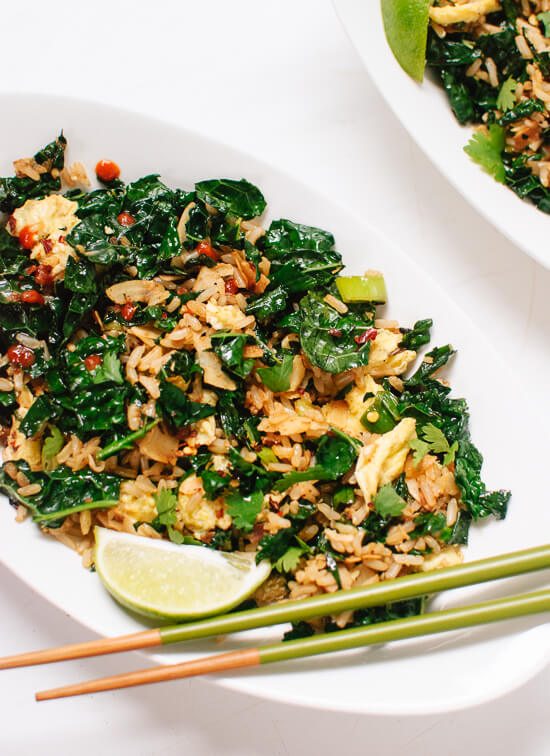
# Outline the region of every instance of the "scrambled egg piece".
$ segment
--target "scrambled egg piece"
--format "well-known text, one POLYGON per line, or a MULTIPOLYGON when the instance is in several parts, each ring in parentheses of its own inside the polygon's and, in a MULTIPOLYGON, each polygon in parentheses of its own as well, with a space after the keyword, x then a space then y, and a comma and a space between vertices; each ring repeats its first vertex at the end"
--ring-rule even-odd
POLYGON ((157 511, 154 497, 152 493, 141 493, 138 495, 134 494, 135 488, 134 481, 123 481, 120 486, 119 503, 116 508, 119 511, 137 521, 150 522, 157 516, 157 511))
POLYGON ((416 352, 409 350, 402 350, 395 354, 392 354, 398 347, 403 337, 401 333, 383 329, 379 329, 375 339, 371 344, 367 368, 367 372, 374 377, 381 377, 393 375, 399 375, 405 372, 409 365, 416 357, 416 352))
POLYGON ((247 316, 235 305, 226 305, 222 306, 207 302, 206 307, 206 320, 215 330, 232 329, 243 329, 254 322, 253 316, 247 316))
POLYGON ((361 417, 373 401, 373 397, 363 401, 365 394, 370 393, 375 394, 379 391, 383 390, 364 369, 359 369, 353 387, 346 394, 343 400, 335 400, 328 403, 321 408, 327 423, 353 436, 357 436, 364 432, 365 428, 361 422, 361 417))
POLYGON ((420 567, 421 571, 429 571, 457 565, 463 563, 463 555, 459 547, 455 546, 449 546, 437 554, 429 555, 425 557, 423 562, 420 567))
POLYGON ((367 503, 374 499, 379 487, 391 482, 402 473, 409 450, 409 441, 416 437, 416 421, 411 418, 405 418, 392 430, 369 441, 360 451, 356 467, 355 477, 367 503))
POLYGON ((11 233, 17 237, 23 228, 28 227, 34 232, 38 240, 32 249, 30 257, 45 265, 49 265, 53 268, 54 277, 64 270, 68 258, 71 254, 73 248, 60 238, 65 236, 80 222, 75 214, 78 206, 76 202, 71 201, 60 195, 51 195, 39 200, 27 200, 21 207, 14 210, 13 215, 15 226, 11 233))
POLYGON ((209 416, 211 417, 203 418, 192 425, 193 429, 196 433, 196 436, 192 437, 193 445, 198 447, 203 445, 208 446, 213 443, 216 438, 216 425, 214 416, 209 416))
POLYGON ((501 6, 499 0, 470 0, 472 1, 461 5, 451 6, 451 5, 439 7, 435 6, 430 8, 429 13, 431 20, 440 25, 445 26, 461 23, 472 23, 478 21, 480 17, 489 13, 499 10, 501 6))
POLYGON ((181 483, 178 494, 177 519, 180 527, 185 527, 196 534, 200 534, 218 527, 224 529, 228 529, 232 521, 229 515, 225 514, 221 500, 210 501, 206 499, 201 479, 194 474, 189 476, 181 483))

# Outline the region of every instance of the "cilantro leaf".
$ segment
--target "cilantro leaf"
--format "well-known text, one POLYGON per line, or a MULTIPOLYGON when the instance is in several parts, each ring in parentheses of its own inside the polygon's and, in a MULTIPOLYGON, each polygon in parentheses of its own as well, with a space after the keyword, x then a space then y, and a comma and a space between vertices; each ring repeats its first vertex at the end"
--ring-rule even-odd
POLYGON ((417 465, 426 454, 430 452, 434 454, 444 454, 443 464, 447 465, 454 461, 458 445, 456 440, 451 446, 441 429, 431 423, 427 423, 423 427, 420 432, 423 438, 414 439, 409 442, 409 446, 415 450, 413 457, 414 465, 417 465))
POLYGON ((414 451, 413 458, 413 462, 416 467, 427 453, 428 453, 430 449, 429 444, 418 438, 410 440, 409 445, 414 451))
POLYGON ((47 471, 52 470, 57 466, 55 458, 62 448, 64 444, 64 440, 63 435, 59 429, 55 426, 50 426, 50 434, 44 441, 41 452, 41 460, 43 469, 47 471))
POLYGON ((428 423, 423 427, 422 432, 424 439, 430 446, 431 451, 435 453, 442 453, 448 451, 449 445, 447 440, 441 429, 430 423, 428 423))
POLYGON ((271 367, 262 368, 258 368, 257 372, 265 386, 274 392, 281 392, 288 391, 290 387, 290 378, 293 366, 293 354, 284 354, 281 361, 277 364, 271 367))
POLYGON ((544 35, 549 38, 550 34, 550 11, 546 11, 538 14, 537 19, 543 24, 544 28, 544 35))
POLYGON ((113 382, 121 385, 124 381, 121 371, 121 365, 116 353, 108 350, 104 355, 101 363, 96 370, 93 371, 92 378, 94 384, 98 384, 112 381, 113 382))
POLYGON ((493 177, 497 182, 504 183, 505 177, 505 171, 502 157, 502 153, 504 146, 504 129, 496 124, 491 124, 486 133, 479 131, 474 133, 465 147, 464 150, 474 162, 481 166, 483 170, 493 177))
POLYGON ((239 493, 234 493, 227 496, 226 501, 227 510, 233 520, 234 527, 245 532, 251 531, 262 508, 263 500, 263 493, 259 490, 255 490, 251 494, 243 496, 239 493))
POLYGON ((503 83, 500 89, 496 103, 498 110, 505 111, 511 110, 514 106, 516 101, 515 92, 517 85, 517 81, 512 77, 508 77, 503 83))
POLYGON ((151 524, 155 528, 162 526, 166 527, 167 533, 171 541, 177 544, 181 544, 185 542, 185 538, 174 526, 177 522, 176 510, 178 501, 176 496, 170 489, 164 488, 156 493, 154 497, 158 515, 151 524))
POLYGON ((306 546, 290 546, 285 552, 273 565, 276 570, 281 573, 290 572, 296 568, 302 556, 311 550, 306 546))
POLYGON ((160 525, 174 525, 176 522, 176 515, 177 499, 174 493, 167 488, 163 488, 156 493, 154 497, 158 515, 156 519, 160 525))
POLYGON ((400 515, 407 504, 402 497, 398 495, 396 491, 392 485, 388 483, 380 488, 374 499, 374 505, 376 510, 383 518, 396 517, 400 515))

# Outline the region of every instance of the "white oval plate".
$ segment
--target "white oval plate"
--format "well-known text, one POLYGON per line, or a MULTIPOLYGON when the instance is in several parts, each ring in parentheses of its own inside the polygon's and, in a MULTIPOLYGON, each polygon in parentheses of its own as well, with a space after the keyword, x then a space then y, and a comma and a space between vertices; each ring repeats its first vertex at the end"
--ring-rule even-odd
POLYGON ((536 209, 531 203, 522 200, 509 189, 495 181, 470 160, 463 150, 471 135, 473 129, 460 125, 455 119, 442 88, 428 74, 422 84, 418 84, 401 69, 388 46, 384 32, 379 0, 332 0, 342 23, 359 54, 373 82, 403 126, 423 151, 449 181, 477 211, 520 248, 547 268, 550 268, 550 248, 548 241, 550 230, 550 216, 536 209))
MULTIPOLYGON (((473 528, 467 559, 508 551, 545 542, 550 531, 550 511, 543 482, 550 449, 548 439, 529 408, 529 399, 482 334, 431 280, 375 230, 300 183, 242 153, 187 131, 138 115, 99 105, 54 97, 0 96, 0 142, 2 149, 0 176, 11 172, 11 159, 29 154, 63 129, 69 141, 69 160, 81 159, 91 171, 99 158, 112 158, 121 165, 125 180, 158 171, 169 185, 187 187, 197 180, 216 176, 246 177, 264 190, 272 216, 289 218, 331 229, 350 269, 377 268, 385 272, 390 298, 389 313, 405 324, 429 315, 435 319, 434 342, 451 342, 460 350, 451 374, 456 390, 470 399, 475 439, 486 454, 485 474, 488 483, 516 491, 507 521, 473 528)), ((493 699, 531 677, 550 657, 550 625, 536 618, 367 650, 275 665, 254 672, 215 678, 218 684, 260 697, 335 710, 392 714, 442 712, 493 699)), ((33 523, 15 524, 13 510, 4 499, 0 507, 0 560, 39 594, 96 633, 107 636, 137 631, 143 625, 111 600, 96 575, 83 569, 73 552, 42 534, 33 523)), ((281 639, 281 627, 229 638, 222 644, 211 641, 146 654, 157 662, 177 662, 208 651, 240 647, 245 643, 281 639)), ((476 600, 539 584, 540 575, 510 585, 486 586, 439 596, 434 605, 476 600)))

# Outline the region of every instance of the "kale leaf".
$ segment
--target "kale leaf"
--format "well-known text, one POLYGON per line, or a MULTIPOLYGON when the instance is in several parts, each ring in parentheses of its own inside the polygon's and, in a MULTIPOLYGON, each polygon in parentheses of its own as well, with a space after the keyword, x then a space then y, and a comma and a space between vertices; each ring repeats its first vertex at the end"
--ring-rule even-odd
POLYGON ((213 351, 217 354, 226 368, 241 378, 245 378, 251 371, 254 365, 254 360, 244 358, 243 352, 249 337, 245 334, 225 332, 216 332, 211 338, 213 351))
POLYGON ((41 485, 40 492, 32 496, 21 496, 18 492, 18 484, 7 475, 4 467, 0 468, 0 489, 4 490, 10 499, 20 502, 30 509, 35 520, 48 524, 48 527, 58 527, 66 516, 89 509, 103 508, 116 505, 118 502, 121 479, 117 476, 105 473, 96 473, 89 469, 74 471, 67 467, 61 466, 49 472, 36 473, 31 471, 26 462, 18 462, 18 467, 30 481, 41 485))
POLYGON ((160 397, 157 402, 157 406, 165 418, 172 425, 177 428, 182 428, 201 419, 211 416, 216 412, 216 407, 206 404, 195 402, 189 399, 185 393, 174 384, 164 380, 160 385, 160 397))
POLYGON ((271 367, 258 368, 257 372, 265 386, 275 393, 288 391, 290 387, 290 379, 293 368, 293 355, 290 353, 285 353, 281 358, 280 362, 271 367))
POLYGON ((44 168, 45 172, 41 173, 38 182, 26 176, 20 177, 0 178, 0 212, 10 213, 29 199, 35 199, 42 198, 51 193, 57 191, 61 188, 61 182, 59 178, 59 173, 64 167, 64 152, 66 144, 66 138, 61 134, 56 139, 37 152, 34 156, 35 161, 44 168), (52 169, 57 171, 56 177, 52 176, 52 169))
POLYGON ((248 219, 261 215, 266 208, 266 201, 258 188, 244 179, 239 180, 225 179, 213 179, 199 182, 195 186, 196 195, 203 201, 225 214, 248 219))
POLYGON ((373 325, 372 320, 367 320, 351 310, 345 314, 341 314, 326 303, 321 295, 312 293, 301 299, 300 306, 302 321, 300 325, 300 337, 302 348, 311 363, 329 373, 339 373, 368 363, 370 348, 370 341, 361 342, 366 330, 373 325))

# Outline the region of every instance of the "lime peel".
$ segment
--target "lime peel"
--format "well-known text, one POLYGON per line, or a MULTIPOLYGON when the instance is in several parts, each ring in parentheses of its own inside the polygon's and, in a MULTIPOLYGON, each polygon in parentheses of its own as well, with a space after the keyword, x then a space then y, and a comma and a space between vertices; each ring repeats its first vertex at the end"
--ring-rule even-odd
POLYGON ((386 37, 389 45, 396 59, 405 72, 418 82, 422 81, 424 75, 429 17, 429 9, 433 0, 381 0, 382 15, 386 37))
POLYGON ((176 545, 166 541, 156 540, 96 527, 95 532, 95 568, 105 587, 118 602, 140 614, 161 619, 178 620, 192 619, 228 611, 246 599, 264 582, 271 572, 271 565, 267 560, 256 565, 254 553, 227 553, 192 545, 176 545))

